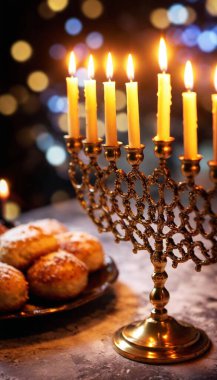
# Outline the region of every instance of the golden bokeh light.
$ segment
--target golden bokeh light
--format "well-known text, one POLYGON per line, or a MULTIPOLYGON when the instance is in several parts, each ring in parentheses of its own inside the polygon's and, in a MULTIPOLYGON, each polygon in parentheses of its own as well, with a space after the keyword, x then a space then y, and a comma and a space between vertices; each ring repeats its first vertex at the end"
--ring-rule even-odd
POLYGON ((16 100, 17 100, 18 104, 25 104, 28 100, 29 96, 29 92, 26 87, 25 87, 21 85, 15 85, 10 89, 10 93, 15 96, 16 100))
POLYGON ((36 92, 40 92, 45 90, 48 87, 49 83, 48 75, 41 71, 35 71, 30 74, 27 79, 27 83, 31 90, 36 92))
POLYGON ((66 132, 68 131, 68 115, 64 113, 62 115, 61 113, 58 117, 58 125, 61 130, 61 131, 66 132))
POLYGON ((10 50, 12 58, 15 60, 19 62, 24 62, 28 60, 32 55, 33 50, 32 49, 31 45, 26 41, 22 40, 18 40, 20 41, 16 41, 11 47, 11 50, 10 50))
POLYGON ((5 205, 5 216, 6 220, 11 221, 17 219, 20 214, 21 210, 19 205, 16 203, 11 201, 7 201, 5 205))
POLYGON ((120 90, 116 90, 116 107, 117 111, 119 111, 126 107, 126 101, 127 103, 126 96, 126 95, 124 91, 120 90))
POLYGON ((100 17, 103 12, 103 4, 98 0, 85 0, 83 3, 81 8, 84 15, 89 18, 91 19, 95 19, 99 17, 100 17))
POLYGON ((151 12, 150 17, 150 21, 153 26, 159 29, 165 29, 169 27, 170 23, 168 16, 168 13, 166 9, 164 8, 158 8, 151 12))
POLYGON ((67 6, 69 4, 69 0, 47 0, 47 3, 50 9, 55 12, 60 12, 64 10, 67 6))
POLYGON ((0 96, 0 113, 1 113, 6 116, 9 116, 15 113, 16 111, 18 106, 16 98, 10 94, 4 94, 0 96))
POLYGON ((217 16, 217 1, 215 0, 206 0, 206 2, 205 6, 208 13, 213 16, 217 16))
POLYGON ((117 114, 117 128, 119 132, 126 132, 128 128, 127 118, 127 114, 124 112, 117 114))
POLYGON ((190 25, 190 24, 194 23, 197 18, 197 14, 195 10, 191 7, 186 7, 188 13, 188 17, 185 23, 186 25, 190 25))
POLYGON ((52 9, 48 6, 47 2, 44 1, 40 3, 38 7, 38 12, 41 17, 45 19, 50 19, 54 17, 56 13, 57 12, 52 11, 52 9))

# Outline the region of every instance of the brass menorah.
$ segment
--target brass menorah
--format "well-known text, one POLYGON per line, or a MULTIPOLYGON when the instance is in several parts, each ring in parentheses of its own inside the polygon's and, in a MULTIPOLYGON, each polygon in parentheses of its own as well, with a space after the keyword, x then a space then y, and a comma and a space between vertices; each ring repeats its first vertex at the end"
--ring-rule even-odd
POLYGON ((171 156, 173 137, 166 141, 160 141, 154 137, 155 154, 159 160, 159 165, 148 177, 139 169, 143 159, 143 145, 139 148, 123 147, 126 151, 126 158, 131 167, 129 173, 117 167, 117 162, 121 155, 122 142, 115 146, 102 145, 100 138, 97 143, 89 143, 81 137, 73 138, 65 136, 67 149, 71 157, 69 171, 69 176, 79 201, 98 228, 100 232, 112 232, 117 243, 121 241, 131 241, 134 254, 141 249, 150 254, 151 261, 154 267, 154 272, 152 276, 154 287, 150 294, 150 300, 154 307, 146 320, 135 322, 121 328, 115 333, 113 340, 115 349, 122 355, 133 360, 149 363, 173 363, 193 359, 205 353, 210 348, 210 341, 204 331, 186 323, 177 321, 167 314, 165 307, 169 300, 169 293, 164 286, 168 276, 165 270, 167 258, 171 260, 174 268, 179 264, 191 260, 195 263, 195 270, 200 271, 203 266, 217 262, 217 216, 214 210, 214 199, 217 194, 217 162, 209 160, 210 177, 214 185, 212 189, 208 191, 195 183, 195 178, 200 170, 199 162, 203 156, 199 155, 193 160, 180 157, 182 174, 186 179, 179 183, 172 179, 166 160, 171 156), (103 149, 108 164, 103 168, 97 161, 103 149), (108 185, 110 176, 114 176, 112 187, 108 185), (183 194, 187 195, 187 204, 183 204, 183 194), (153 196, 152 187, 156 189, 157 197, 153 196), (80 179, 76 173, 78 167, 81 173, 80 179), (139 182, 142 192, 136 190, 139 182), (83 151, 88 159, 85 163, 83 151), (171 193, 168 200, 166 196, 167 192, 171 193))

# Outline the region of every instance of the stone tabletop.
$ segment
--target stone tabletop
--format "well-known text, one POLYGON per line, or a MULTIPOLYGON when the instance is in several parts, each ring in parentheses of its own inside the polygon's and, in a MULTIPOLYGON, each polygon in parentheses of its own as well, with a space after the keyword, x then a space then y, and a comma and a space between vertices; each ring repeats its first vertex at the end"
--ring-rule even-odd
POLYGON ((176 318, 190 322, 205 330, 211 339, 213 344, 211 351, 203 357, 195 361, 182 364, 157 366, 144 364, 131 361, 120 356, 113 350, 111 340, 112 334, 121 326, 134 320, 144 318, 149 312, 151 308, 148 301, 149 293, 152 288, 151 274, 152 270, 148 255, 141 252, 136 255, 132 255, 129 243, 114 244, 112 235, 108 234, 99 235, 94 225, 81 209, 76 200, 34 211, 22 216, 22 221, 27 221, 38 218, 51 217, 57 218, 68 225, 72 229, 85 231, 100 237, 106 252, 113 257, 120 271, 119 279, 108 293, 101 298, 79 309, 42 318, 1 323, 0 335, 0 380, 7 380, 113 380, 117 379, 150 380, 217 380, 217 265, 212 265, 203 269, 201 273, 195 272, 192 262, 182 264, 176 269, 172 269, 169 262, 167 269, 169 276, 166 286, 170 293, 171 299, 167 310, 176 318))

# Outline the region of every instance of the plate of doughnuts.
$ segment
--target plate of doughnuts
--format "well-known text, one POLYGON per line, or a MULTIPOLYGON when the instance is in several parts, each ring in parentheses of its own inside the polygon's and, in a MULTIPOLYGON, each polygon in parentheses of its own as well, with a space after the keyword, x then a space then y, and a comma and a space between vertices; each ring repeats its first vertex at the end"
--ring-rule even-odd
POLYGON ((85 232, 77 231, 69 231, 66 226, 54 219, 42 219, 15 227, 5 231, 0 237, 0 320, 18 319, 45 315, 75 309, 102 296, 118 276, 118 270, 113 260, 105 255, 101 242, 95 237, 85 232))

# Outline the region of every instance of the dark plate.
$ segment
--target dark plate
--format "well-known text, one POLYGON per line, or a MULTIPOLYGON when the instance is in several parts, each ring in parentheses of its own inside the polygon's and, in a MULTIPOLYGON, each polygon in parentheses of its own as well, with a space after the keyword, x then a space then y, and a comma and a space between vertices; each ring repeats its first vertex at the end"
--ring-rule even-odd
POLYGON ((110 285, 117 279, 118 275, 118 270, 114 261, 110 257, 106 257, 105 261, 105 265, 99 270, 89 275, 89 279, 87 289, 77 297, 70 301, 66 303, 42 303, 42 301, 30 298, 29 302, 19 311, 15 313, 7 314, 0 314, 0 320, 8 320, 26 318, 47 315, 60 312, 74 309, 79 307, 90 302, 103 295, 110 285))

